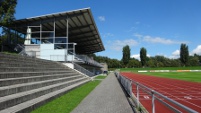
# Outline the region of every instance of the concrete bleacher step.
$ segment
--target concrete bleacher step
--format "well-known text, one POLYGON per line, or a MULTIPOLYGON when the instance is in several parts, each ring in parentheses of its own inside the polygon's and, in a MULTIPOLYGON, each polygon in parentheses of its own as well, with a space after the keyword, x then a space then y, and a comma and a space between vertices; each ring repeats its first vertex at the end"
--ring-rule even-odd
POLYGON ((33 58, 18 56, 19 55, 12 56, 12 55, 8 57, 9 56, 2 56, 0 53, 1 61, 2 62, 18 62, 19 64, 23 63, 27 63, 36 65, 40 65, 55 66, 61 66, 61 64, 56 62, 51 61, 43 60, 37 58, 33 58), (52 65, 53 64, 55 65, 52 65))
POLYGON ((51 100, 52 100, 60 96, 73 89, 81 85, 87 83, 85 82, 89 82, 89 79, 85 79, 87 80, 84 80, 80 82, 76 83, 62 89, 58 90, 54 92, 49 93, 45 95, 33 99, 20 104, 18 104, 14 106, 8 108, 0 111, 0 113, 14 113, 12 112, 19 113, 28 113, 35 109, 51 100))
POLYGON ((25 61, 11 60, 2 60, 1 58, 0 63, 1 67, 2 66, 6 65, 4 66, 14 67, 12 66, 20 67, 18 66, 22 67, 20 66, 24 67, 28 65, 30 66, 28 67, 36 66, 40 66, 41 68, 41 65, 45 67, 59 67, 57 66, 61 67, 63 65, 55 63, 49 63, 51 64, 47 63, 40 63, 33 61, 29 61, 29 62, 25 60, 25 61))
MULTIPOLYGON (((18 63, 14 62, 10 62, 0 61, 0 67, 32 67, 33 65, 34 64, 27 63, 21 63, 21 64, 17 62, 18 63)), ((34 66, 35 66, 36 65, 34 65, 34 66)))
POLYGON ((32 72, 39 71, 56 71, 54 70, 60 71, 64 71, 68 69, 60 68, 48 68, 40 67, 42 68, 38 67, 37 68, 29 67, 0 67, 0 72, 13 72, 11 71, 18 72, 29 72, 34 71, 32 72))
POLYGON ((39 64, 29 63, 25 63, 11 62, 6 62, 0 61, 0 67, 12 67, 10 68, 15 67, 34 67, 49 68, 54 68, 61 67, 63 69, 68 69, 68 67, 63 67, 56 65, 45 65, 41 64, 43 65, 39 64), (42 66, 44 67, 41 67, 42 66))
POLYGON ((23 56, 17 55, 9 55, 1 54, 0 52, 0 56, 2 60, 6 59, 5 60, 13 61, 11 60, 24 61, 28 61, 26 62, 35 61, 33 62, 37 61, 37 63, 46 63, 50 64, 55 63, 56 65, 56 62, 48 60, 41 59, 30 57, 23 56))
POLYGON ((83 75, 74 70, 69 68, 58 62, 51 61, 35 58, 23 56, 15 55, 9 55, 0 53, 0 113, 20 112, 27 113, 45 103, 67 92, 72 89, 81 85, 91 80, 89 78, 83 75))
POLYGON ((12 78, 0 79, 0 87, 5 86, 13 85, 18 84, 27 83, 41 81, 55 79, 66 77, 78 75, 77 73, 73 72, 68 72, 70 73, 60 74, 46 75, 40 76, 36 76, 24 77, 12 78))
POLYGON ((84 77, 82 76, 67 76, 69 77, 57 78, 59 79, 54 79, 43 81, 33 82, 21 84, 17 84, 8 86, 0 87, 0 97, 6 96, 9 95, 16 93, 17 93, 30 90, 39 88, 54 84, 61 83, 61 82, 65 82, 76 79, 84 77))
POLYGON ((40 72, 0 72, 0 79, 9 78, 23 77, 36 76, 40 76, 54 74, 62 74, 72 72, 72 70, 67 70, 65 71, 54 71, 40 72))
POLYGON ((85 78, 78 78, 80 79, 73 80, 66 82, 59 83, 47 86, 40 88, 34 89, 29 91, 25 91, 23 92, 10 95, 6 96, 0 98, 0 110, 2 110, 6 108, 11 107, 17 104, 19 104, 23 102, 26 102, 27 101, 41 96, 58 90, 69 86, 73 84, 81 81, 87 79, 85 78))

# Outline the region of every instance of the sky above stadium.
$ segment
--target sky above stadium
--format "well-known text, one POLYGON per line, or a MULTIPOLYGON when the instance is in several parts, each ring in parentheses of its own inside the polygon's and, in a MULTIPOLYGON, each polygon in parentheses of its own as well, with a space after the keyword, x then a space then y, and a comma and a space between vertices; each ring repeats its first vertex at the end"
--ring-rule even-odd
POLYGON ((201 0, 18 0, 18 2, 15 15, 16 19, 20 19, 48 14, 79 9, 86 8, 90 7, 95 21, 102 39, 104 45, 106 50, 105 51, 96 53, 96 55, 105 56, 121 60, 122 58, 122 49, 124 45, 129 45, 131 50, 131 57, 139 58, 140 47, 146 47, 148 56, 162 55, 169 58, 179 58, 179 51, 181 43, 185 43, 188 45, 190 54, 192 55, 195 53, 201 55, 201 0))

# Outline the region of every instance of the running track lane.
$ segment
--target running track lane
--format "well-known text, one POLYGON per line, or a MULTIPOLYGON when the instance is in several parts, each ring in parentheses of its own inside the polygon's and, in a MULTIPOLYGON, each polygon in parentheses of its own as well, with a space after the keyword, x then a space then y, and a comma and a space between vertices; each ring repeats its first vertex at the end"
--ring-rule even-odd
MULTIPOLYGON (((121 75, 125 76, 138 82, 148 87, 153 89, 158 92, 188 107, 197 111, 201 113, 201 84, 199 83, 189 82, 180 80, 170 79, 158 77, 144 75, 140 74, 128 73, 121 73, 121 75)), ((151 96, 146 93, 142 90, 140 90, 140 101, 147 110, 151 113, 151 96)), ((156 109, 156 113, 171 113, 172 111, 168 109, 168 108, 156 101, 155 103, 156 109)), ((137 86, 133 85, 133 92, 136 96, 136 87, 137 86)))

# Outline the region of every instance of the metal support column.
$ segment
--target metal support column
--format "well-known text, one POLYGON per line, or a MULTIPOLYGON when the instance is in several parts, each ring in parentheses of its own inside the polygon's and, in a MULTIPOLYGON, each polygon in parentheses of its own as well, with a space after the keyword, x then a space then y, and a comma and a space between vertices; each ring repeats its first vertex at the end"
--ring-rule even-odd
POLYGON ((65 60, 67 63, 68 51, 68 29, 69 31, 68 26, 68 18, 67 16, 66 23, 66 56, 65 60))
POLYGON ((55 27, 56 23, 55 22, 55 17, 54 20, 54 26, 53 24, 54 28, 53 39, 53 44, 55 44, 55 33, 56 35, 55 27))
POLYGON ((41 25, 42 22, 40 20, 40 44, 42 44, 42 39, 41 41, 42 35, 42 23, 41 25))

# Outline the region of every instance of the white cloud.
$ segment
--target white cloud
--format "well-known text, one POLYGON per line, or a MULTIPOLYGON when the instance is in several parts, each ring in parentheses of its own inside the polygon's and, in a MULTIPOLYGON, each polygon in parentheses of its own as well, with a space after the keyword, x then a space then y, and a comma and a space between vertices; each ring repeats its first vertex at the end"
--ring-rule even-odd
POLYGON ((140 54, 135 54, 130 57, 133 58, 140 60, 140 54))
POLYGON ((172 40, 159 37, 153 37, 146 35, 148 36, 144 36, 143 39, 143 41, 151 43, 155 43, 168 44, 180 44, 181 42, 174 41, 172 40))
MULTIPOLYGON (((130 58, 134 58, 139 60, 140 62, 140 54, 135 54, 130 56, 132 57, 130 58)), ((149 53, 148 55, 147 53, 147 57, 150 57, 149 53)))
POLYGON ((138 38, 142 39, 142 41, 150 43, 157 43, 169 45, 171 44, 175 44, 188 43, 187 41, 177 41, 169 39, 167 39, 160 37, 153 37, 149 35, 143 35, 135 33, 134 36, 138 38))
POLYGON ((172 55, 168 58, 176 59, 180 57, 180 50, 174 50, 176 51, 172 52, 172 55))
POLYGON ((115 35, 111 33, 105 33, 101 35, 105 38, 108 37, 113 37, 115 35))
POLYGON ((199 45, 191 52, 194 54, 196 54, 201 55, 201 45, 199 45))
POLYGON ((138 38, 142 38, 143 36, 143 35, 136 33, 132 36, 134 36, 138 38))
POLYGON ((138 42, 132 39, 129 39, 125 40, 118 40, 112 41, 109 43, 107 43, 111 45, 110 48, 117 51, 121 51, 124 46, 129 45, 130 48, 134 46, 138 45, 138 42))
POLYGON ((103 16, 99 16, 98 19, 100 21, 105 21, 105 17, 103 16))
POLYGON ((180 54, 180 50, 177 50, 173 52, 172 55, 177 56, 181 55, 180 54))

